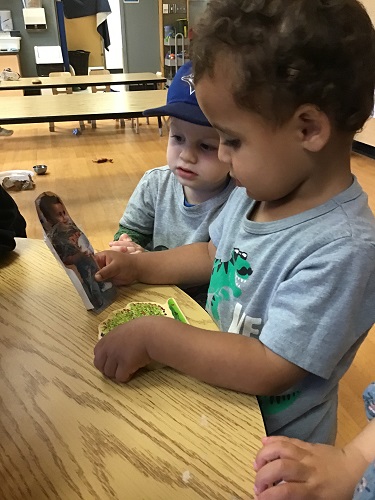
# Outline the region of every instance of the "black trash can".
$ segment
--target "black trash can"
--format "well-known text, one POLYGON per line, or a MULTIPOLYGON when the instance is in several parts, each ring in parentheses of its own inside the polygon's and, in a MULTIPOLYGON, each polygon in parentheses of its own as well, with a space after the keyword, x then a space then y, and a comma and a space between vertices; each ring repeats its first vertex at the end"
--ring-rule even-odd
MULTIPOLYGON (((73 51, 68 51, 69 57, 69 63, 74 69, 76 75, 88 75, 89 58, 90 52, 83 50, 75 50, 73 51)), ((79 86, 84 91, 88 86, 79 86)))

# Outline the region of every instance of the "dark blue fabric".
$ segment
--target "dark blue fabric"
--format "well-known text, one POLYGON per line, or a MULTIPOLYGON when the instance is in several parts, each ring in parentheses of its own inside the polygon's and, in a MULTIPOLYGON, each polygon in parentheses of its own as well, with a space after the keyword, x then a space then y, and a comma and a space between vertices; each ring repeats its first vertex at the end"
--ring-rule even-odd
POLYGON ((66 18, 70 19, 75 18, 84 17, 97 14, 99 12, 111 12, 111 9, 108 0, 62 0, 64 7, 64 13, 66 18))
MULTIPOLYGON (((62 0, 64 7, 64 13, 65 17, 69 19, 76 18, 84 17, 94 15, 101 12, 106 12, 110 13, 111 9, 108 0, 62 0)), ((103 39, 104 46, 107 51, 110 44, 110 38, 109 34, 107 21, 106 20, 97 27, 97 31, 103 39)))
POLYGON ((70 72, 69 63, 68 49, 67 47, 66 34, 64 20, 64 7, 62 2, 56 2, 57 15, 60 34, 60 39, 65 71, 70 72))
POLYGON ((103 39, 103 40, 104 47, 107 51, 110 45, 110 37, 109 35, 108 24, 106 20, 101 23, 101 24, 97 26, 97 30, 100 35, 103 39))

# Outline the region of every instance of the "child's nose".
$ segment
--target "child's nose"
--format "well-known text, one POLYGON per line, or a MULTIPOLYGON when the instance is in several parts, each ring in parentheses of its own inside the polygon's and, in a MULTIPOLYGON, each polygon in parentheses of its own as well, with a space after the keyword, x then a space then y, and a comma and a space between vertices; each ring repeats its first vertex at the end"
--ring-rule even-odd
POLYGON ((194 148, 186 146, 184 147, 183 147, 180 153, 180 158, 186 163, 196 163, 197 161, 197 155, 194 149, 194 148))
POLYGON ((218 159, 222 162, 226 163, 231 164, 231 157, 229 148, 224 145, 220 143, 219 145, 218 152, 218 159))

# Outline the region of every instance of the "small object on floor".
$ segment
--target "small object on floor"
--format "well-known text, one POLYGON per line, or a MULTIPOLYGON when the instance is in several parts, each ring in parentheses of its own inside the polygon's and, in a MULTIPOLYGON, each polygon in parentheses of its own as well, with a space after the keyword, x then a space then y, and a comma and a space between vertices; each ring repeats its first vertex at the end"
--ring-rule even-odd
POLYGON ((81 135, 81 130, 76 128, 74 129, 73 130, 73 135, 81 135))
POLYGON ((0 136, 11 136, 13 134, 13 130, 11 130, 0 127, 0 136))
POLYGON ((92 160, 92 162, 99 163, 104 163, 108 162, 113 163, 113 159, 105 158, 98 158, 100 159, 92 160))
POLYGON ((34 172, 35 171, 37 175, 44 175, 46 173, 47 169, 47 165, 36 165, 34 166, 33 167, 34 172))
POLYGON ((27 180, 21 180, 15 179, 11 177, 5 177, 2 182, 2 187, 6 190, 20 191, 23 190, 31 190, 35 188, 35 184, 32 179, 30 175, 29 175, 27 180))

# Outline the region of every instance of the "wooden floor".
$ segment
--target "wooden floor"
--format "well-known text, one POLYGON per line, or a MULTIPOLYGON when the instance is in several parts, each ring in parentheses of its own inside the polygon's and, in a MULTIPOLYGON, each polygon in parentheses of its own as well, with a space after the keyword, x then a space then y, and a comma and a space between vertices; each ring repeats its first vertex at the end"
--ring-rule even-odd
MULTIPOLYGON (((114 120, 98 121, 96 131, 88 127, 80 136, 73 135, 72 131, 79 123, 66 123, 56 124, 56 133, 49 133, 47 124, 13 126, 14 136, 0 139, 1 170, 30 169, 36 164, 47 164, 49 173, 44 176, 35 176, 36 190, 12 193, 28 225, 28 237, 41 239, 42 233, 34 206, 34 199, 45 190, 55 191, 62 198, 75 222, 87 235, 97 250, 107 248, 118 225, 118 221, 130 195, 145 170, 165 164, 167 137, 159 137, 156 120, 151 120, 148 126, 142 118, 139 136, 135 134, 127 120, 125 129, 121 129, 114 120), (113 158, 113 163, 95 163, 91 161, 102 157, 113 158)), ((341 382, 340 392, 339 425, 337 443, 341 445, 353 438, 366 423, 361 394, 366 385, 375 378, 373 365, 375 357, 375 330, 374 326, 359 351, 353 364, 341 382)), ((359 155, 352 155, 353 171, 368 194, 371 207, 375 214, 375 161, 359 155)))

